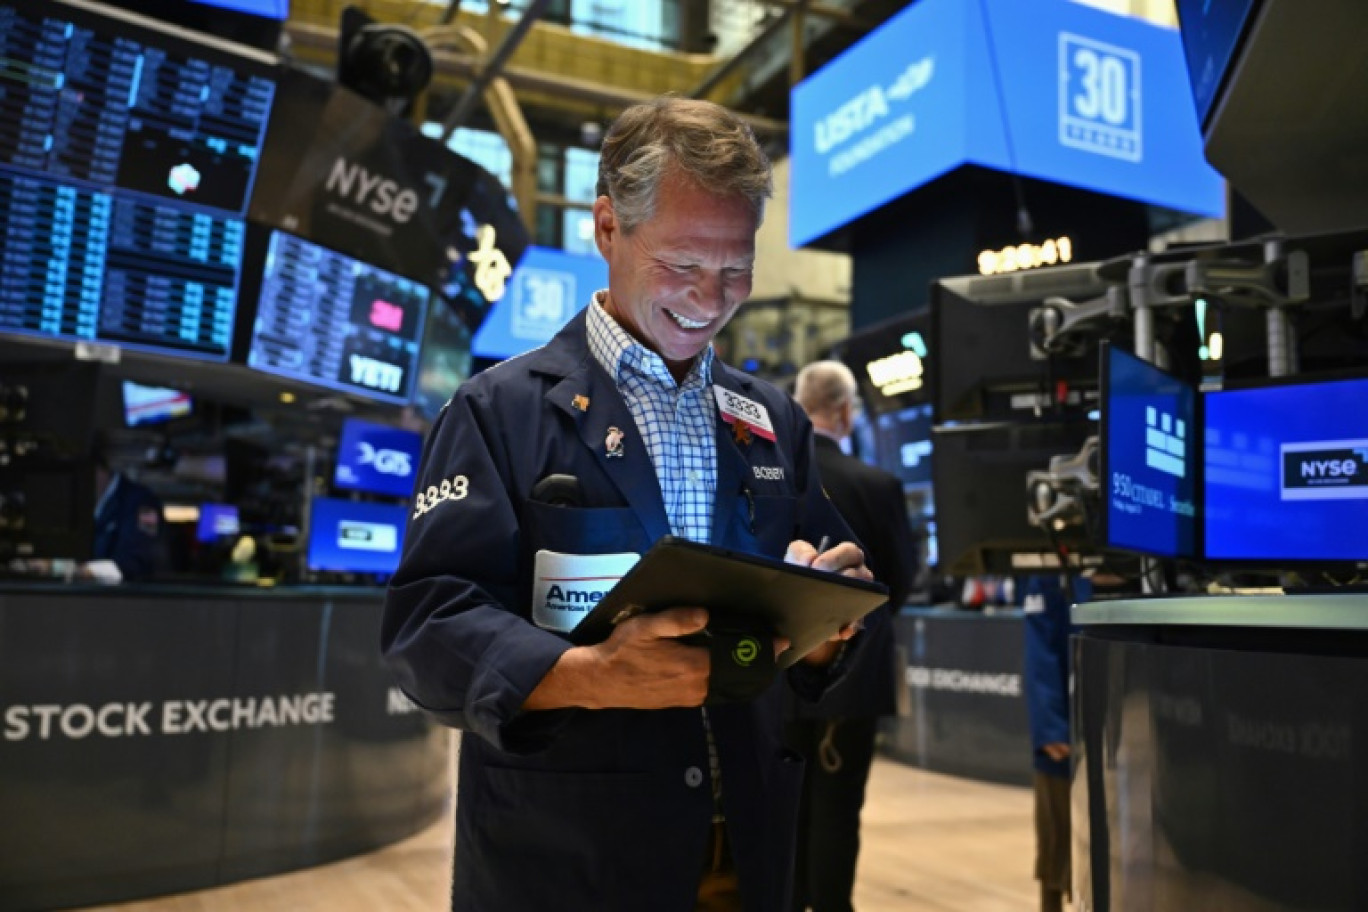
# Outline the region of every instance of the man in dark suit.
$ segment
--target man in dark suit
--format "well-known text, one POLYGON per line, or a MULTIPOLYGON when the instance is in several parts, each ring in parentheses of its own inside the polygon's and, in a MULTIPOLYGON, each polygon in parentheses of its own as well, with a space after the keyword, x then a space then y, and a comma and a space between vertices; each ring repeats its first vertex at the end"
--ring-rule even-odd
POLYGON ((92 559, 78 570, 78 577, 105 583, 144 581, 154 575, 157 562, 157 549, 162 513, 161 503, 152 491, 120 472, 112 472, 108 458, 107 443, 102 434, 97 434, 92 450, 92 460, 95 465, 95 493, 97 498, 92 559))
POLYGON ((785 734, 790 746, 807 757, 796 869, 795 910, 850 910, 859 844, 859 818, 874 751, 878 716, 894 714, 899 674, 894 665, 893 614, 904 604, 916 575, 916 555, 901 481, 842 452, 839 442, 850 435, 858 405, 856 381, 847 367, 835 360, 810 364, 798 374, 794 396, 813 422, 817 464, 824 490, 865 548, 867 567, 890 589, 890 604, 865 618, 865 647, 845 682, 815 706, 793 707, 785 734))

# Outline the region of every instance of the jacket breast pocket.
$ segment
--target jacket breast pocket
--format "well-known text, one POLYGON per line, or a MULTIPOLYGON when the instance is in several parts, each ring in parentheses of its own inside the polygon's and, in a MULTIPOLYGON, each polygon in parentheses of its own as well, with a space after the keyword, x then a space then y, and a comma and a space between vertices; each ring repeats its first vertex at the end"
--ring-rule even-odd
POLYGON ((643 553, 647 544, 645 530, 633 509, 626 507, 592 508, 561 506, 530 501, 525 504, 523 533, 531 554, 544 550, 578 554, 643 553))

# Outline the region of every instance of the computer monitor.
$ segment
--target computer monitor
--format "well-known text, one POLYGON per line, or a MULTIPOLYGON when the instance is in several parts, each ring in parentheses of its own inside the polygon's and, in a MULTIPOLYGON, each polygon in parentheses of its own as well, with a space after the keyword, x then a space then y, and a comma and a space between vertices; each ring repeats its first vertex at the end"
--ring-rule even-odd
POLYGON ((1224 0, 1214 3, 1210 0, 1176 0, 1176 11, 1199 123, 1205 125, 1223 90, 1228 84, 1240 42, 1247 33, 1259 0, 1224 0))
POLYGON ((0 54, 22 78, 6 80, 5 103, 0 109, 0 306, 0 331, 65 341, 106 343, 125 348, 221 361, 228 357, 233 332, 245 215, 276 89, 276 61, 261 53, 209 39, 198 40, 144 18, 97 6, 56 1, 38 4, 0 0, 0 54))
POLYGON ((310 572, 327 572, 388 575, 393 573, 399 562, 408 512, 407 505, 367 503, 328 498, 314 498, 312 502, 306 560, 310 572))
POLYGON ((197 523, 196 539, 202 543, 211 543, 240 533, 240 518, 237 506, 229 504, 213 503, 202 503, 199 508, 199 517, 197 523))
POLYGON ((1102 540, 1107 547, 1169 558, 1193 558, 1198 557, 1200 437, 1197 390, 1187 383, 1112 345, 1103 347, 1101 429, 1102 540))
POLYGON ((279 230, 271 230, 267 242, 256 312, 247 346, 246 364, 258 370, 397 405, 409 403, 418 366, 418 351, 430 293, 425 285, 279 230))
POLYGON ((932 328, 930 312, 924 308, 917 312, 899 316, 862 329, 834 346, 834 356, 840 359, 856 377, 864 407, 873 414, 896 412, 932 401, 928 364, 931 358, 929 343, 932 328))
POLYGON ((192 397, 183 391, 162 387, 149 386, 125 380, 122 384, 125 424, 130 427, 158 424, 189 415, 193 412, 194 402, 192 397))
POLYGON ((344 420, 339 442, 334 477, 334 486, 341 489, 407 498, 411 495, 421 454, 422 436, 415 432, 352 418, 344 420))
POLYGON ((942 428, 933 433, 935 526, 938 542, 940 571, 944 575, 1020 574, 1047 571, 1060 567, 1059 548, 1080 551, 1091 548, 1091 541, 1082 527, 1071 527, 1051 536, 1027 521, 1027 473, 1048 468, 1051 456, 1078 453, 1087 437, 1095 431, 1095 424, 1086 420, 1067 423, 1028 423, 942 428))
POLYGON ((1294 562, 1328 563, 1368 561, 1368 537, 1364 523, 1368 508, 1368 378, 1294 382, 1244 389, 1215 391, 1205 394, 1204 523, 1205 557, 1212 562, 1287 564, 1294 562))
MULTIPOLYGON (((442 408, 472 371, 471 334, 468 313, 463 313, 464 306, 473 299, 463 292, 458 300, 447 298, 444 288, 442 293, 433 295, 430 303, 421 346, 413 402, 414 410, 427 421, 434 421, 442 408)), ((485 301, 477 292, 476 296, 482 307, 485 301)))
POLYGON ((877 415, 873 419, 876 456, 875 464, 901 480, 905 489, 916 487, 929 487, 933 481, 932 464, 932 409, 930 404, 909 406, 899 411, 877 415))
POLYGON ((1097 398, 1097 338, 1084 339, 1074 352, 1041 359, 1032 357, 1030 312, 1054 295, 1079 303, 1103 296, 1110 284, 1100 276, 1100 263, 1082 263, 1036 269, 997 276, 946 277, 931 284, 932 351, 939 355, 931 360, 936 421, 1012 420, 1090 410, 1097 398))

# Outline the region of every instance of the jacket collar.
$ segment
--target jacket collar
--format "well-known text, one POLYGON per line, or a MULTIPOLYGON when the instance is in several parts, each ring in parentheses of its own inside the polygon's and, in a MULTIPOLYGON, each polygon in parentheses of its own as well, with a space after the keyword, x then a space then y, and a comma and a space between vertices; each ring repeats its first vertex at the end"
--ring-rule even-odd
MULTIPOLYGON (((574 421, 582 444, 595 454, 597 461, 640 518, 651 542, 670 532, 659 483, 629 409, 612 379, 590 354, 586 334, 587 309, 579 312, 546 346, 528 355, 528 371, 557 380, 549 386, 546 399, 574 421), (608 429, 614 427, 625 431, 622 458, 607 457, 608 429)), ((714 505, 712 541, 723 542, 739 496, 748 490, 751 470, 748 457, 740 450, 729 425, 720 419, 713 405, 717 455, 717 494, 714 505)), ((751 398, 755 379, 714 358, 712 366, 713 384, 751 398)), ((764 440, 752 442, 749 447, 774 445, 764 440)))

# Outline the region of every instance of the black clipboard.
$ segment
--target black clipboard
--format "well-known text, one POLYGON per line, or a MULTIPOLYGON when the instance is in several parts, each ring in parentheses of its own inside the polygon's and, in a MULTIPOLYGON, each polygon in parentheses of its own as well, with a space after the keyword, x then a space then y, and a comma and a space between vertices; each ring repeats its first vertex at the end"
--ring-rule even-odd
POLYGON ((768 623, 775 634, 789 638, 793 647, 778 658, 779 667, 788 667, 836 633, 844 625, 851 624, 888 601, 888 589, 881 584, 665 535, 616 583, 569 634, 576 645, 590 645, 607 639, 616 623, 641 613, 681 606, 707 607, 715 619, 723 615, 768 623))

